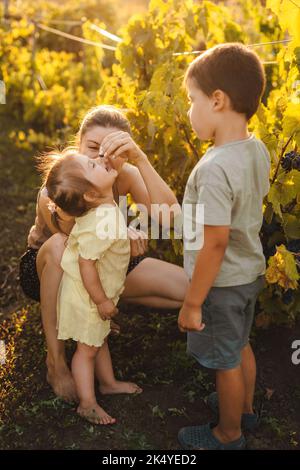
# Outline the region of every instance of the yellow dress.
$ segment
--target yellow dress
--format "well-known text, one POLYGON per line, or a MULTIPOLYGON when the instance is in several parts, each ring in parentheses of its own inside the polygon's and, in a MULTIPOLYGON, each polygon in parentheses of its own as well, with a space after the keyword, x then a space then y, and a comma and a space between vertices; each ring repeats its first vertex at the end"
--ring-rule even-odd
POLYGON ((75 218, 75 224, 67 240, 67 245, 62 258, 61 265, 64 271, 59 288, 57 303, 57 321, 58 339, 66 340, 70 338, 88 345, 101 347, 105 338, 110 333, 110 321, 101 319, 96 306, 90 297, 83 284, 79 268, 78 258, 79 254, 82 258, 96 260, 96 266, 104 292, 116 305, 123 290, 130 257, 130 242, 127 236, 127 227, 123 216, 117 204, 113 205, 101 205, 89 211, 83 216, 75 218))

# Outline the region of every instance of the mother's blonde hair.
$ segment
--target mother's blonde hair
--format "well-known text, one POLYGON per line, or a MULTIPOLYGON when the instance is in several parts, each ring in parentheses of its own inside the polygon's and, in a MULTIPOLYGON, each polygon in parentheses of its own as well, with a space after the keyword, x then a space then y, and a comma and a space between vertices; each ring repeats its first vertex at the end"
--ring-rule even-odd
POLYGON ((122 110, 110 105, 100 105, 90 109, 85 115, 82 121, 78 132, 75 137, 75 145, 79 146, 82 139, 88 130, 96 126, 104 127, 106 128, 113 127, 129 133, 131 135, 131 129, 129 121, 122 110))

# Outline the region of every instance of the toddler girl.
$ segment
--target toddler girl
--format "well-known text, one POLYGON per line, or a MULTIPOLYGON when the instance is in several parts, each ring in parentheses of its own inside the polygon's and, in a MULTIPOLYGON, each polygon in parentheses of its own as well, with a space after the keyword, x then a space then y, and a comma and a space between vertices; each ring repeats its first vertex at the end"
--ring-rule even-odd
POLYGON ((71 338, 77 342, 77 348, 72 360, 72 372, 80 402, 77 411, 83 417, 94 424, 113 424, 116 420, 109 415, 97 404, 94 387, 94 374, 99 381, 102 393, 139 393, 143 390, 134 383, 115 381, 107 339, 110 329, 110 319, 118 313, 116 305, 123 289, 130 256, 130 242, 127 236, 127 228, 122 214, 113 198, 112 187, 118 172, 112 168, 106 168, 100 159, 91 159, 84 155, 68 149, 63 152, 42 157, 38 168, 42 171, 49 198, 53 201, 49 207, 55 214, 56 206, 71 216, 75 216, 75 224, 68 238, 61 264, 64 272, 59 289, 57 301, 57 319, 58 339, 65 340, 71 338))

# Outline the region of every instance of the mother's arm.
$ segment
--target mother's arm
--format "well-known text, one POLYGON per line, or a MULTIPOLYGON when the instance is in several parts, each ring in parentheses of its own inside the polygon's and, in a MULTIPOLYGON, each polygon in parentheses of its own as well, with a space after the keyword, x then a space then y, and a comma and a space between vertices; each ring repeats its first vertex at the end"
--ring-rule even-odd
MULTIPOLYGON (((131 182, 129 191, 136 203, 141 203, 146 205, 149 215, 151 212, 151 205, 155 204, 165 206, 165 211, 169 210, 170 206, 172 209, 170 216, 172 222, 174 215, 181 214, 181 208, 174 193, 153 167, 145 154, 137 145, 128 133, 120 131, 111 133, 103 139, 101 146, 106 157, 122 157, 130 160, 134 163, 136 167, 135 171, 131 170, 132 176, 135 172, 134 179, 129 178, 131 182)), ((162 223, 162 214, 157 207, 152 207, 152 214, 155 218, 159 218, 159 222, 162 223)), ((160 209, 164 212, 163 206, 160 209)))

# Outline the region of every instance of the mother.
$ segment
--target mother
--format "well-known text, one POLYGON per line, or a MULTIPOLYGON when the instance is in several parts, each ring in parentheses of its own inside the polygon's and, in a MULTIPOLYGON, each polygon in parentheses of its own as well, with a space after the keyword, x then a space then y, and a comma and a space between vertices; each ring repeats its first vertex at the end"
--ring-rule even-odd
MULTIPOLYGON (((56 395, 68 400, 76 400, 76 393, 71 373, 66 362, 64 342, 57 339, 56 322, 56 303, 58 289, 62 275, 61 262, 67 236, 62 233, 69 234, 75 219, 59 211, 59 227, 48 207, 49 201, 45 188, 41 187, 38 196, 35 223, 30 230, 27 243, 28 248, 21 261, 20 280, 25 293, 41 303, 42 320, 47 344, 47 355, 46 364, 48 369, 47 378, 56 395)), ((90 110, 84 118, 77 135, 77 145, 79 151, 92 159, 98 157, 100 145, 104 143, 106 154, 110 154, 111 149, 119 148, 119 154, 125 154, 135 161, 135 166, 128 163, 121 164, 113 191, 117 203, 120 197, 130 194, 135 203, 145 205, 150 215, 152 204, 166 204, 170 206, 177 203, 175 195, 153 168, 146 156, 131 138, 130 124, 125 116, 116 108, 109 106, 99 106, 90 110)), ((146 248, 145 240, 141 232, 129 230, 131 241, 131 260, 123 292, 121 298, 125 302, 163 308, 179 308, 183 301, 188 282, 187 276, 181 267, 156 259, 142 256, 146 248)), ((109 165, 110 157, 105 157, 102 164, 109 165)))

